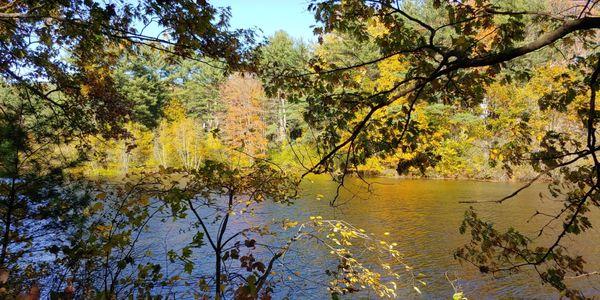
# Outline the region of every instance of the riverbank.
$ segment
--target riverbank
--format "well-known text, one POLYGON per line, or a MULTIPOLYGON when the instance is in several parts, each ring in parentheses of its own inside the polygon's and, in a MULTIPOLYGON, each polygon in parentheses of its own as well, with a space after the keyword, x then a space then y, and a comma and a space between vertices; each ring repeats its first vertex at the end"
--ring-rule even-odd
MULTIPOLYGON (((385 169, 380 171, 366 170, 352 172, 353 176, 386 178, 401 179, 426 180, 461 180, 481 182, 517 183, 528 182, 534 179, 539 174, 531 170, 522 170, 510 176, 505 172, 503 173, 496 170, 494 176, 489 176, 489 173, 480 173, 488 176, 472 176, 460 174, 456 174, 452 176, 446 176, 433 172, 426 172, 426 174, 412 173, 401 175, 394 169, 385 169)), ((547 176, 543 176, 535 181, 542 182, 548 182, 552 179, 547 176)))

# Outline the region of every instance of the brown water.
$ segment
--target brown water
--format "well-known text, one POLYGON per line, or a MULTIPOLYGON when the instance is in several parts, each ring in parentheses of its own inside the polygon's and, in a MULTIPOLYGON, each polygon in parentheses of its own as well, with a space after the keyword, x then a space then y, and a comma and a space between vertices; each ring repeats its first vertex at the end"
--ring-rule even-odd
MULTIPOLYGON (((531 298, 546 299, 559 297, 552 287, 542 285, 537 275, 530 272, 499 278, 481 275, 473 266, 461 264, 453 258, 452 251, 466 242, 468 238, 459 234, 458 228, 469 205, 474 205, 482 217, 493 222, 500 228, 514 227, 523 232, 535 235, 539 229, 548 219, 540 216, 530 219, 536 210, 547 213, 557 211, 561 206, 559 202, 540 198, 540 193, 546 194, 545 184, 535 185, 503 204, 459 204, 460 200, 495 200, 512 193, 520 184, 446 180, 369 179, 371 192, 366 190, 366 186, 355 179, 350 179, 346 186, 353 192, 344 194, 337 203, 347 202, 338 209, 329 208, 327 200, 335 193, 336 184, 324 178, 318 178, 304 186, 305 196, 295 207, 307 214, 317 214, 331 218, 343 219, 370 232, 378 234, 389 232, 389 240, 399 243, 397 248, 405 254, 409 264, 428 276, 426 287, 422 288, 423 298, 450 298, 454 290, 443 274, 447 271, 451 279, 459 278, 458 283, 469 299, 498 298, 531 298), (315 200, 316 193, 324 195, 323 200, 315 200)), ((594 272, 600 265, 600 236, 597 228, 567 242, 573 245, 573 252, 583 255, 590 263, 587 268, 594 272)), ((588 296, 600 297, 600 276, 571 283, 582 288, 588 296)), ((399 298, 413 298, 418 296, 408 287, 399 298)), ((562 226, 559 222, 548 234, 556 233, 562 226)), ((593 211, 596 220, 600 216, 597 211, 593 211)), ((541 243, 552 237, 539 238, 541 243)))
MULTIPOLYGON (((257 215, 258 221, 263 222, 284 218, 305 220, 311 215, 320 215, 326 218, 343 219, 371 233, 383 236, 383 232, 390 232, 386 239, 398 243, 397 249, 404 253, 407 261, 418 272, 426 274, 427 286, 421 288, 422 295, 416 294, 410 285, 399 290, 399 299, 451 299, 453 288, 446 278, 445 273, 459 285, 469 299, 547 299, 558 298, 557 292, 549 286, 542 285, 537 275, 530 271, 497 278, 482 275, 471 265, 461 265, 452 255, 454 250, 465 243, 468 237, 459 234, 458 228, 469 205, 474 205, 482 217, 493 222, 500 228, 514 227, 522 232, 534 235, 548 219, 544 217, 529 218, 538 210, 550 214, 562 206, 559 202, 540 198, 540 193, 545 194, 545 184, 535 185, 502 204, 459 204, 460 200, 495 200, 512 193, 520 184, 465 181, 388 179, 384 178, 370 179, 370 191, 356 179, 349 179, 346 186, 352 193, 344 193, 337 203, 344 203, 341 207, 334 209, 327 204, 335 193, 337 185, 324 177, 316 177, 303 184, 303 197, 291 206, 282 206, 266 203, 257 215), (323 195, 322 200, 317 200, 316 194, 323 195)), ((287 295, 292 299, 325 299, 329 297, 324 286, 324 269, 334 263, 324 250, 306 244, 299 244, 275 267, 276 272, 298 273, 302 276, 290 276, 289 282, 279 285, 275 299, 287 295)), ((600 270, 600 237, 598 229, 593 229, 581 236, 567 241, 574 253, 582 254, 588 262, 588 271, 600 270)), ((588 297, 600 297, 600 277, 592 276, 584 279, 572 280, 569 283, 581 288, 588 297)), ((176 225, 172 229, 163 227, 158 235, 169 236, 168 243, 172 245, 186 240, 185 235, 173 234, 181 225, 176 225)), ((561 227, 560 223, 548 230, 548 234, 556 233, 561 227)), ((350 298, 377 298, 368 293, 350 298)), ((592 211, 591 221, 599 219, 598 211, 592 211)), ((540 238, 538 242, 551 241, 549 236, 540 238)))

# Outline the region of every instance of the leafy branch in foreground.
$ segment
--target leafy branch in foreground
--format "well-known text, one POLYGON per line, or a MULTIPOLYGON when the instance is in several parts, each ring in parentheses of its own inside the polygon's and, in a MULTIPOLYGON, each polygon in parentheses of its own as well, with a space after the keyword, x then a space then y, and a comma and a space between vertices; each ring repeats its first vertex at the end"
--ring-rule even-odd
POLYGON ((535 268, 544 263, 555 265, 539 273, 542 279, 572 297, 582 296, 577 292, 569 290, 563 283, 566 272, 582 273, 583 258, 567 256, 560 242, 565 236, 587 230, 592 224, 585 214, 598 206, 598 185, 600 166, 596 157, 596 131, 597 115, 595 104, 598 71, 597 32, 600 27, 597 5, 598 1, 588 1, 584 4, 547 5, 541 2, 487 1, 464 2, 458 1, 426 1, 355 0, 351 1, 312 1, 309 7, 323 26, 316 29, 324 53, 317 52, 311 63, 312 72, 288 74, 275 80, 286 86, 291 97, 308 101, 307 122, 321 133, 320 142, 324 147, 320 161, 307 168, 306 173, 333 172, 343 186, 343 177, 372 157, 417 153, 413 158, 398 157, 398 170, 435 165, 441 159, 422 145, 428 138, 435 139, 435 134, 422 125, 422 106, 429 103, 447 104, 458 112, 476 112, 490 124, 499 117, 489 108, 491 87, 496 83, 525 84, 533 78, 536 64, 552 61, 573 72, 575 76, 559 75, 545 83, 551 89, 541 89, 541 98, 529 100, 536 103, 542 113, 570 112, 575 125, 560 127, 553 126, 541 127, 544 132, 532 148, 534 123, 528 110, 517 116, 518 123, 508 129, 515 137, 490 152, 501 160, 510 177, 513 166, 526 165, 556 183, 549 186, 552 196, 562 198, 565 207, 549 220, 563 220, 564 228, 550 245, 536 250, 527 250, 528 240, 517 232, 499 233, 487 223, 479 223, 471 212, 467 214, 462 231, 471 226, 474 246, 467 246, 470 251, 463 256, 485 257, 486 253, 499 251, 499 255, 484 261, 489 264, 495 259, 511 264, 516 259, 513 269, 529 266, 535 268), (347 55, 333 55, 327 52, 328 40, 332 37, 348 41, 347 55), (384 63, 397 63, 393 76, 386 76, 384 63), (588 104, 581 100, 590 95, 588 104), (570 155, 582 156, 572 160, 570 155))
MULTIPOLYGON (((92 266, 95 276, 104 276, 105 285, 90 285, 107 295, 135 295, 134 288, 149 294, 161 294, 159 286, 173 286, 175 294, 202 297, 212 294, 217 299, 233 297, 240 299, 252 299, 269 296, 277 292, 279 285, 285 282, 286 266, 282 259, 296 256, 291 250, 298 243, 310 243, 323 248, 339 265, 324 273, 331 279, 327 286, 334 297, 369 289, 382 297, 395 297, 400 281, 414 286, 426 283, 415 277, 399 251, 395 249, 396 244, 379 239, 345 222, 314 217, 304 223, 288 220, 281 221, 283 231, 270 229, 271 225, 261 222, 254 224, 253 219, 263 205, 291 204, 298 192, 297 181, 275 165, 266 161, 259 160, 238 165, 207 160, 199 169, 161 168, 159 172, 143 173, 130 178, 139 178, 138 184, 129 185, 129 191, 123 190, 114 206, 94 205, 95 215, 107 215, 96 219, 103 222, 93 226, 100 230, 90 247, 79 246, 78 251, 105 251, 103 255, 91 254, 102 268, 92 266), (146 252, 135 243, 151 218, 164 222, 188 220, 191 216, 190 241, 181 248, 169 249, 166 255, 170 263, 182 266, 178 275, 164 274, 165 265, 135 256, 146 252), (177 284, 189 285, 200 283, 200 290, 177 290, 177 284), (203 267, 207 262, 214 263, 214 268, 203 267), (370 258, 367 262, 362 254, 366 251, 370 258), (400 274, 406 271, 408 279, 400 274), (286 234, 290 238, 277 238, 286 234), (131 270, 138 264, 138 271, 131 270)), ((102 193, 95 197, 105 204, 108 196, 102 193)), ((78 292, 83 285, 77 284, 78 292)), ((86 255, 73 255, 82 258, 86 255)))
POLYGON ((253 32, 245 30, 228 30, 229 10, 215 7, 206 1, 134 1, 125 3, 118 1, 95 2, 77 0, 73 1, 11 1, 0 5, 0 48, 4 54, 0 60, 0 76, 4 81, 27 89, 46 102, 46 106, 71 125, 74 131, 101 133, 107 135, 120 133, 120 125, 131 117, 131 104, 122 92, 117 89, 114 78, 110 74, 122 53, 133 53, 143 46, 165 52, 176 58, 212 58, 224 61, 229 66, 236 68, 247 65, 250 52, 248 48, 253 42, 253 32), (148 33, 147 27, 158 27, 160 32, 148 33))
MULTIPOLYGON (((568 185, 564 183, 553 183, 550 187, 555 197, 564 194, 564 207, 555 215, 549 216, 549 220, 540 230, 539 237, 545 229, 558 220, 562 220, 562 228, 549 246, 536 246, 532 249, 533 240, 513 229, 509 229, 506 233, 502 233, 493 228, 492 224, 480 220, 472 207, 467 213, 459 231, 464 234, 469 227, 472 238, 471 243, 458 250, 455 255, 478 266, 482 272, 493 272, 514 271, 526 266, 531 266, 539 274, 543 281, 547 282, 564 292, 565 296, 572 298, 585 296, 577 291, 568 289, 564 282, 567 272, 572 272, 577 276, 585 274, 583 256, 569 254, 568 249, 561 243, 566 236, 580 234, 592 228, 591 220, 585 215, 594 207, 599 205, 600 193, 600 165, 596 156, 596 136, 597 112, 595 108, 596 94, 599 86, 598 79, 600 72, 600 60, 589 80, 590 94, 587 128, 588 132, 586 156, 591 156, 594 166, 583 165, 574 170, 566 168, 575 161, 571 159, 565 163, 557 165, 566 178, 573 178, 577 180, 568 185)), ((505 199, 515 195, 514 193, 505 199)))

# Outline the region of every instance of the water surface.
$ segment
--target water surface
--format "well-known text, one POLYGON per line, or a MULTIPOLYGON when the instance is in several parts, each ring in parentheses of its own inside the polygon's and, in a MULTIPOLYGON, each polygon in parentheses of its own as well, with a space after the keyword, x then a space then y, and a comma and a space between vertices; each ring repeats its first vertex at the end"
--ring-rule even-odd
MULTIPOLYGON (((458 230, 466 209, 474 205, 480 215, 504 229, 510 226, 533 236, 549 218, 541 216, 531 218, 536 211, 551 213, 562 207, 559 202, 539 195, 545 193, 545 184, 534 185, 503 204, 460 204, 461 200, 496 200, 513 192, 521 184, 449 180, 416 180, 381 178, 367 179, 372 184, 368 187, 357 179, 348 179, 346 186, 350 192, 343 193, 336 203, 342 206, 331 208, 328 201, 335 195, 337 185, 324 177, 315 177, 303 184, 303 196, 292 206, 275 205, 267 202, 258 211, 255 222, 265 222, 284 218, 305 220, 312 215, 345 220, 378 236, 384 236, 386 240, 397 242, 397 247, 405 256, 407 261, 418 272, 426 274, 427 286, 421 288, 422 296, 417 295, 411 286, 402 287, 398 298, 449 299, 454 291, 445 274, 455 281, 470 299, 496 299, 500 298, 537 299, 559 298, 557 292, 549 286, 543 285, 535 273, 528 271, 499 278, 480 274, 473 266, 461 263, 453 258, 453 251, 467 241, 469 237, 460 235, 458 230)), ((291 299, 327 299, 327 292, 323 287, 324 268, 333 267, 331 259, 323 249, 300 243, 285 258, 275 271, 301 274, 302 278, 291 276, 287 293, 285 285, 279 287, 281 297, 289 293, 291 299)), ((592 272, 600 267, 600 236, 597 229, 592 229, 587 233, 567 241, 573 253, 582 254, 588 261, 587 269, 592 272)), ((585 291, 586 295, 600 297, 600 280, 594 276, 570 282, 585 291)), ((187 240, 185 235, 173 234, 176 228, 162 228, 156 235, 168 235, 168 244, 173 245, 187 240)), ((556 233, 562 226, 558 222, 554 228, 549 228, 547 234, 556 233)), ((543 236, 538 239, 540 243, 551 242, 552 236, 543 236)), ((368 293, 360 297, 377 298, 368 293)), ((592 220, 599 218, 594 210, 592 220)))

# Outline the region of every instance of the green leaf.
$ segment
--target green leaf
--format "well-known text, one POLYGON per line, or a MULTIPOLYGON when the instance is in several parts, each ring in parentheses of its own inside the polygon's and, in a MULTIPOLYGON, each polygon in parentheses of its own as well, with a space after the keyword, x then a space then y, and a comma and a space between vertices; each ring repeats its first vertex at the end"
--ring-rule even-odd
POLYGON ((194 263, 190 261, 186 261, 184 264, 184 271, 189 274, 191 274, 194 268, 194 263))

